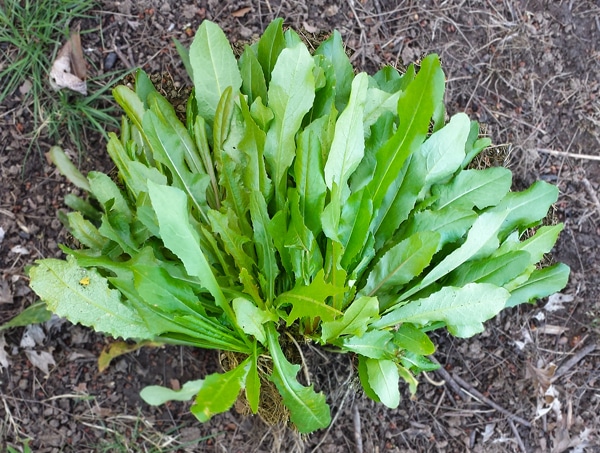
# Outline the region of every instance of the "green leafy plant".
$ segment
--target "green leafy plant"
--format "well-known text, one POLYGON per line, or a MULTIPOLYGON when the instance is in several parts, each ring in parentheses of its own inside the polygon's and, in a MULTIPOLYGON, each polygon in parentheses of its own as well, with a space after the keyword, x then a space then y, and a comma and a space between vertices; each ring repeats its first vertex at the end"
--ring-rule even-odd
POLYGON ((419 69, 411 65, 404 75, 387 66, 374 75, 355 74, 336 31, 311 54, 295 32, 283 30, 279 19, 236 59, 222 30, 214 23, 204 20, 185 59, 189 59, 195 90, 188 102, 186 124, 181 124, 169 102, 158 94, 143 71, 137 72, 135 91, 119 85, 113 95, 125 111, 120 138, 111 133, 108 151, 119 171, 118 182, 97 171, 84 176, 63 162, 59 148, 52 151, 64 172, 91 196, 89 201, 70 196, 66 203, 75 210, 63 218, 82 249, 64 248, 67 260, 44 259, 31 269, 31 286, 54 313, 114 336, 230 351, 237 359, 229 369, 186 384, 178 391, 155 386, 144 389, 141 396, 151 404, 195 398, 191 410, 201 422, 231 407, 242 390, 252 412, 258 412, 265 381, 274 383, 298 431, 311 432, 331 423, 326 397, 298 380, 300 365, 292 363, 293 342, 307 341, 357 355, 357 371, 366 395, 392 408, 400 404, 399 378, 415 392, 418 372, 437 368, 427 357, 436 349, 426 332, 442 327, 460 338, 483 332, 484 322, 506 308, 551 294, 565 286, 569 272, 563 263, 543 268, 535 266, 554 245, 563 225, 539 226, 557 196, 557 188, 540 180, 523 192, 511 192, 511 172, 506 168, 467 169, 468 163, 490 143, 463 112, 446 121, 443 103, 444 75, 436 54, 424 58, 419 69), (522 241, 523 232, 538 229, 522 241))

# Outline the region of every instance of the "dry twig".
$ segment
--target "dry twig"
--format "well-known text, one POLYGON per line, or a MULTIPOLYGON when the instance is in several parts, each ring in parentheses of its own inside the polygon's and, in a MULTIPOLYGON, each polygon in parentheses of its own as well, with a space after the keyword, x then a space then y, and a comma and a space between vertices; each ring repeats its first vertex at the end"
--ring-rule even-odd
POLYGON ((550 381, 553 383, 559 378, 563 376, 574 366, 586 356, 591 353, 596 349, 596 343, 592 343, 587 346, 581 350, 568 360, 558 369, 550 381))
POLYGON ((452 377, 459 385, 467 390, 471 394, 482 401, 484 403, 505 415, 509 418, 517 422, 526 427, 531 427, 531 423, 524 419, 514 414, 483 395, 483 394, 476 389, 470 384, 465 381, 457 375, 453 373, 452 377))
POLYGON ((537 148, 536 151, 547 154, 564 157, 589 160, 600 161, 600 156, 584 154, 580 154, 563 151, 556 150, 543 148, 537 148))
POLYGON ((361 426, 360 415, 358 405, 354 404, 353 407, 353 417, 354 435, 356 446, 356 453, 363 453, 363 446, 361 430, 361 426))

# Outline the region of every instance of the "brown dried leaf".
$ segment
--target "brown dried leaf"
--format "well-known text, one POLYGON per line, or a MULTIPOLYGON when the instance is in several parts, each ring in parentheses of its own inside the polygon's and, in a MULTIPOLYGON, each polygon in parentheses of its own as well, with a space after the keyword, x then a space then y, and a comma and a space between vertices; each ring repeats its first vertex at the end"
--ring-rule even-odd
POLYGON ((65 88, 87 95, 87 86, 85 80, 87 71, 80 40, 79 29, 79 25, 72 31, 70 39, 62 46, 51 68, 49 76, 51 85, 54 90, 59 90, 65 88))
POLYGON ((232 16, 237 18, 244 17, 247 13, 251 11, 253 9, 250 7, 243 7, 231 13, 232 16))

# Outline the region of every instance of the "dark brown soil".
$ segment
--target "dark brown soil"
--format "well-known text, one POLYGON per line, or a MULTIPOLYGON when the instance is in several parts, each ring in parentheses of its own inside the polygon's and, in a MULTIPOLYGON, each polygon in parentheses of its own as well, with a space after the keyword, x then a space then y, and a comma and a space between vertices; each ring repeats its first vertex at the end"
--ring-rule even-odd
MULTIPOLYGON (((540 178, 558 185, 561 194, 554 213, 566 225, 552 257, 571 266, 571 281, 559 298, 510 309, 488 323, 486 333, 464 341, 436 333, 437 359, 446 371, 423 376, 415 399, 411 399, 406 388, 399 410, 389 410, 363 397, 351 375, 351 356, 322 357, 307 350, 315 374, 312 379, 329 393, 335 419, 330 429, 303 437, 284 427, 268 428, 259 419, 242 417, 234 411, 216 417, 201 426, 189 412, 189 404, 178 403, 156 408, 144 404, 137 394, 143 386, 155 383, 175 387, 219 369, 217 353, 176 347, 146 348, 118 359, 103 374, 98 372, 96 357, 111 340, 81 327, 59 322, 44 326, 34 347, 20 347, 24 329, 13 329, 3 334, 10 365, 0 370, 0 450, 21 446, 28 437, 34 452, 136 451, 296 452, 567 452, 598 451, 600 354, 596 348, 600 331, 600 226, 600 5, 594 0, 459 0, 344 0, 171 1, 145 0, 139 2, 103 0, 83 29, 82 44, 89 52, 85 55, 100 69, 119 50, 114 67, 141 66, 150 73, 168 72, 182 85, 187 82, 170 38, 189 44, 196 28, 205 17, 219 23, 233 42, 255 39, 274 17, 283 17, 289 26, 317 33, 338 29, 346 41, 357 69, 372 71, 386 64, 403 66, 432 51, 441 55, 448 82, 446 99, 449 113, 464 111, 482 123, 502 152, 511 149, 507 165, 514 171, 518 189, 540 178), (31 364, 26 349, 50 353, 54 361, 47 374, 31 364), (551 382, 554 397, 543 396, 551 382)), ((67 239, 56 214, 66 193, 77 192, 36 152, 23 161, 33 136, 31 110, 16 92, 0 106, 0 325, 35 301, 24 268, 38 258, 60 256, 59 244, 67 239)), ((90 134, 84 150, 76 150, 67 142, 62 144, 76 156, 81 152, 81 170, 111 170, 101 139, 90 134)), ((53 145, 42 134, 36 143, 43 152, 53 145)))

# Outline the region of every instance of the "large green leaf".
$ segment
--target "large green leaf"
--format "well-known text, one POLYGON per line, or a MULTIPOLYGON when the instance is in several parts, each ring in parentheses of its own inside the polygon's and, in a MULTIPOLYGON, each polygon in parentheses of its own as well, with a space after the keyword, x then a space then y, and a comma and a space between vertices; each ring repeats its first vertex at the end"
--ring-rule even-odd
POLYGON ((226 36, 219 26, 208 20, 204 20, 201 24, 191 45, 189 54, 191 67, 192 67, 196 101, 198 106, 198 113, 207 121, 212 124, 220 98, 227 87, 232 87, 234 94, 238 92, 242 82, 236 59, 226 36))
POLYGON ((515 289, 511 291, 511 295, 506 303, 506 307, 512 307, 522 303, 528 302, 532 300, 549 296, 563 289, 568 282, 570 271, 569 267, 562 263, 559 263, 552 266, 541 269, 536 269, 530 276, 527 281, 515 289))
POLYGON ((409 155, 416 151, 427 135, 430 120, 437 106, 442 100, 444 88, 444 74, 440 67, 439 58, 435 55, 430 55, 423 60, 421 68, 419 72, 400 97, 398 104, 399 127, 394 134, 376 153, 377 166, 369 187, 373 197, 374 211, 381 209, 387 211, 388 204, 391 204, 395 196, 395 192, 390 194, 390 188, 397 187, 397 176, 409 155))
POLYGON ((384 328, 405 322, 423 326, 440 320, 445 323, 450 333, 458 337, 466 338, 483 331, 483 322, 498 314, 504 307, 506 302, 510 296, 509 292, 503 288, 485 283, 470 283, 461 288, 447 286, 425 298, 408 302, 404 305, 394 309, 372 325, 377 328, 384 328))
POLYGON ((295 156, 295 137, 301 125, 302 119, 310 109, 315 95, 315 89, 313 72, 314 62, 310 54, 304 45, 300 44, 292 48, 282 50, 273 71, 268 91, 269 105, 275 117, 267 134, 265 146, 265 156, 275 188, 276 203, 278 210, 282 208, 287 190, 287 172, 291 165, 295 156))
POLYGON ((336 123, 334 136, 324 169, 325 181, 330 191, 335 183, 341 189, 339 193, 344 201, 348 195, 343 193, 348 192, 347 181, 350 176, 358 166, 364 155, 363 113, 365 104, 368 85, 368 78, 366 73, 360 73, 353 79, 349 103, 340 115, 336 123))
POLYGON ((519 241, 517 236, 514 240, 507 239, 500 247, 496 253, 496 255, 500 255, 510 251, 522 250, 528 252, 531 257, 530 263, 534 264, 542 260, 543 256, 551 251, 558 237, 564 226, 561 222, 560 224, 549 226, 543 226, 538 229, 533 236, 523 241, 519 241))
POLYGON ((465 235, 478 217, 474 211, 448 207, 438 211, 426 210, 418 212, 411 216, 403 227, 402 231, 404 236, 409 236, 417 232, 431 231, 440 234, 440 248, 446 244, 455 242, 465 235))
POLYGON ((218 373, 214 373, 206 377, 195 399, 195 403, 191 406, 191 412, 202 422, 206 422, 214 415, 228 410, 232 407, 244 385, 246 377, 249 371, 252 359, 248 358, 236 367, 222 374, 218 373))
POLYGON ((510 170, 502 167, 494 167, 482 170, 466 170, 461 172, 448 184, 433 187, 433 193, 439 197, 434 204, 435 209, 441 210, 448 206, 452 206, 453 209, 472 209, 474 206, 481 209, 498 204, 503 197, 509 192, 512 181, 512 174, 510 170))
POLYGON ((187 198, 184 192, 174 187, 160 186, 148 181, 149 193, 153 208, 156 213, 159 225, 161 237, 166 247, 181 259, 189 275, 197 277, 202 286, 206 288, 214 298, 216 302, 232 321, 235 319, 233 312, 227 301, 215 276, 201 249, 199 235, 189 222, 189 213, 187 203, 187 198))
POLYGON ((393 341, 395 345, 409 352, 420 355, 429 355, 435 353, 435 346, 429 338, 426 333, 425 333, 410 323, 405 322, 395 331, 393 341))
POLYGON ((420 274, 429 264, 433 256, 437 251, 440 238, 439 233, 426 231, 417 233, 402 241, 386 252, 375 265, 369 274, 365 286, 360 290, 360 294, 375 295, 379 293, 384 294, 390 291, 396 292, 404 285, 420 274))
POLYGON ((256 54, 253 49, 248 46, 246 46, 238 62, 242 79, 242 92, 248 96, 248 104, 252 104, 256 98, 261 98, 266 104, 267 100, 267 87, 264 73, 256 54))
POLYGON ((273 361, 273 371, 271 378, 281 394, 285 405, 290 412, 290 419, 301 433, 308 433, 328 426, 331 421, 330 411, 324 394, 315 392, 312 387, 304 387, 295 378, 301 366, 291 364, 284 355, 278 340, 278 335, 273 324, 269 323, 267 327, 267 334, 268 348, 273 361))
POLYGON ((498 286, 502 286, 522 273, 531 263, 531 255, 524 251, 513 251, 494 257, 490 257, 479 260, 469 261, 460 266, 448 276, 447 284, 459 287, 471 282, 490 283, 498 286))
POLYGON ((145 324, 135 311, 123 302, 118 291, 109 288, 106 279, 93 269, 82 269, 73 258, 69 257, 67 261, 52 259, 40 260, 30 271, 31 287, 47 305, 48 309, 60 316, 68 319, 72 322, 81 324, 109 334, 114 337, 131 338, 141 340, 154 338, 154 333, 148 330, 145 324))
POLYGON ((378 360, 368 358, 366 362, 367 373, 370 387, 377 395, 383 404, 390 408, 395 408, 399 405, 400 399, 399 384, 399 375, 398 368, 395 362, 391 360, 383 359, 378 360))
POLYGON ((0 325, 0 333, 4 330, 15 327, 27 326, 32 324, 41 323, 49 320, 53 313, 47 309, 47 305, 43 302, 36 302, 28 307, 10 320, 0 325))
POLYGON ((266 344, 266 337, 265 330, 263 325, 269 321, 277 321, 278 317, 273 313, 259 308, 253 303, 246 298, 238 297, 232 301, 233 308, 236 315, 237 321, 240 326, 245 333, 254 336, 261 344, 266 344))
MULTIPOLYGON (((257 58, 261 66, 267 83, 271 80, 273 70, 280 54, 286 45, 282 27, 283 19, 277 18, 268 25, 257 44, 257 58)), ((267 102, 266 98, 262 101, 267 102)))

